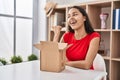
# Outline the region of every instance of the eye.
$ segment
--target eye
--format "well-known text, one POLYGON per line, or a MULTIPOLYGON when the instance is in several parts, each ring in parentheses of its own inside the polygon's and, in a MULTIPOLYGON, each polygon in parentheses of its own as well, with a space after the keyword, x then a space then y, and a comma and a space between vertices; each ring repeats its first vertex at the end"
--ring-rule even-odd
POLYGON ((74 12, 73 16, 77 16, 79 14, 75 13, 74 12))

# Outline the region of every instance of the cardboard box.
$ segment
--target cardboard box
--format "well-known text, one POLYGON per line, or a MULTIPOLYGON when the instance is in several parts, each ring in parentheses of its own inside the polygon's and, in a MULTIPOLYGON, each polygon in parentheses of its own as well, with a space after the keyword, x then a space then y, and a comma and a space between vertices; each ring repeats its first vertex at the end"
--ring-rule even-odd
POLYGON ((54 72, 59 72, 65 69, 65 55, 67 43, 61 43, 46 41, 40 41, 40 43, 38 44, 33 45, 38 49, 40 50, 40 70, 54 72))

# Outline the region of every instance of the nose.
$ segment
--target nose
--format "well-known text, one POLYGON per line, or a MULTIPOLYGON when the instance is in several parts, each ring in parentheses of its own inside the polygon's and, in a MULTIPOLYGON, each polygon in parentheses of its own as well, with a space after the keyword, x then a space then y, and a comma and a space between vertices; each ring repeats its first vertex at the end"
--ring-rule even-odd
POLYGON ((69 18, 71 18, 69 19, 73 18, 72 14, 69 18))
POLYGON ((73 20, 74 20, 74 16, 70 15, 72 16, 69 16, 68 21, 69 22, 73 20))
POLYGON ((70 17, 69 20, 69 21, 73 21, 74 19, 74 17, 70 17))

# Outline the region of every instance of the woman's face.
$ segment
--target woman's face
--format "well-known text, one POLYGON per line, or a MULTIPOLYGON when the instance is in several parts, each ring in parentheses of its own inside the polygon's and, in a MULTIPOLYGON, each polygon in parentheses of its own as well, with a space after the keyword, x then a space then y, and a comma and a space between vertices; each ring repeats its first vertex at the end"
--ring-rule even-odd
POLYGON ((85 16, 83 16, 81 12, 77 9, 75 8, 71 8, 68 13, 68 17, 67 21, 69 25, 69 27, 70 25, 72 29, 75 30, 79 29, 80 28, 84 25, 84 23, 85 19, 86 21, 85 16))

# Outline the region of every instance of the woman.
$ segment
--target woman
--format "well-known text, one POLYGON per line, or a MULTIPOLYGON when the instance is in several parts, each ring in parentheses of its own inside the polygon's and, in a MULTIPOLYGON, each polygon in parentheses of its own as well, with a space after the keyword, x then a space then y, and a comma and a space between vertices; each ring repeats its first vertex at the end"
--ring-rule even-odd
MULTIPOLYGON (((81 9, 83 8, 76 6, 74 6, 69 9, 67 21, 69 25, 69 32, 65 33, 62 38, 61 41, 61 42, 68 43, 68 46, 66 52, 66 56, 68 60, 66 63, 66 65, 78 68, 87 69, 94 69, 92 64, 95 57, 97 53, 99 47, 100 37, 99 33, 95 32, 92 27, 89 20, 88 16, 84 9, 81 9)), ((60 33, 61 27, 62 26, 56 26, 58 27, 54 27, 54 35, 55 33, 53 41, 58 41, 60 33)))

